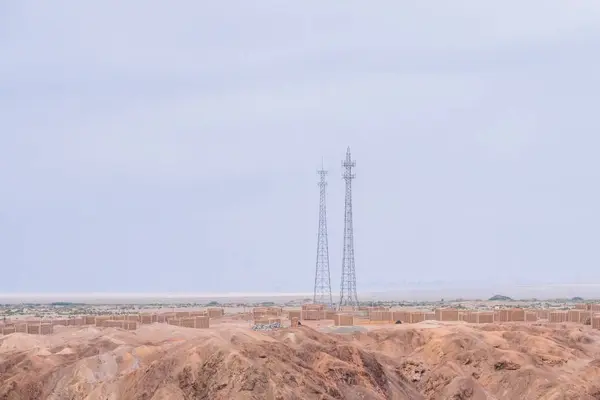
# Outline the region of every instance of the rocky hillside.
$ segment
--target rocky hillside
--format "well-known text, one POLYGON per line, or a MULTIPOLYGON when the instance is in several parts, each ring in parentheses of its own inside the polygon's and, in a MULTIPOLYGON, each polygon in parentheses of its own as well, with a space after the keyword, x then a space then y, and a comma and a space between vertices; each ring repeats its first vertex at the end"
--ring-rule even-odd
POLYGON ((60 331, 48 337, 13 334, 0 338, 0 399, 148 399, 303 399, 554 399, 559 398, 600 399, 600 334, 586 327, 507 325, 420 325, 401 326, 348 335, 324 334, 307 327, 260 333, 237 327, 205 330, 197 330, 166 326, 148 326, 135 332, 90 328, 60 331))

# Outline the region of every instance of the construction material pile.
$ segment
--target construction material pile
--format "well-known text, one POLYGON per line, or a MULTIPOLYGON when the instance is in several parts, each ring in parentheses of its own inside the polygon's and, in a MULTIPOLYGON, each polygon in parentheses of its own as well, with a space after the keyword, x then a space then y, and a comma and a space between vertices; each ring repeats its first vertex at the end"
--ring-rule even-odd
POLYGON ((253 325, 252 330, 257 331, 268 331, 281 328, 281 323, 279 322, 272 322, 274 323, 264 324, 257 324, 253 325))

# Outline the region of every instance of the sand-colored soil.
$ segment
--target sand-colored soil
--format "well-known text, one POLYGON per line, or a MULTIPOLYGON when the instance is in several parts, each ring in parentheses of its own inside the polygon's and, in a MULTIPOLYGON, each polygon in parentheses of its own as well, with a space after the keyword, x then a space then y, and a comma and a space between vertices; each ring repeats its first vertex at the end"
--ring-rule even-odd
POLYGON ((18 333, 0 337, 0 399, 92 399, 96 400, 143 399, 153 400, 202 399, 349 399, 600 399, 600 332, 580 325, 550 325, 500 324, 480 325, 429 323, 371 328, 364 332, 341 335, 321 332, 322 328, 306 326, 269 332, 254 332, 243 323, 222 323, 205 330, 183 328, 162 324, 146 325, 135 331, 124 331, 112 328, 63 328, 48 336, 30 335, 18 333))

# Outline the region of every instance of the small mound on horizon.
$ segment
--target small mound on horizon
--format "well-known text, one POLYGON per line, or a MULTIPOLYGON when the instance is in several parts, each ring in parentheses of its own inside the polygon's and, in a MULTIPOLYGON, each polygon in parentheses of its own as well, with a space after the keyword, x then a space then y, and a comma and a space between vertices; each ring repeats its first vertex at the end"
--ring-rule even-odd
POLYGON ((507 296, 501 295, 495 295, 488 299, 488 301, 514 301, 513 299, 507 296))

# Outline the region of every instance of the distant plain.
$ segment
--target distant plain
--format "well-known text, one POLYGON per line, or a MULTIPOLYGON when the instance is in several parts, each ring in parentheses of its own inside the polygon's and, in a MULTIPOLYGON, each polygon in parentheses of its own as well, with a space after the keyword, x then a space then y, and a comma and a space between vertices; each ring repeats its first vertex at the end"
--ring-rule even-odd
MULTIPOLYGON (((359 301, 432 301, 461 299, 470 300, 478 299, 485 300, 496 294, 506 295, 514 299, 549 299, 581 297, 585 299, 600 299, 600 284, 593 283, 587 284, 530 284, 524 285, 462 284, 424 284, 408 285, 397 290, 359 292, 359 301)), ((46 303, 62 301, 67 302, 79 302, 91 304, 142 304, 175 303, 196 303, 200 304, 216 301, 222 303, 249 303, 266 302, 283 303, 291 301, 312 298, 312 292, 276 293, 119 293, 102 292, 104 293, 0 293, 0 304, 37 303, 46 303)), ((333 295, 334 301, 338 297, 334 288, 333 295)))

